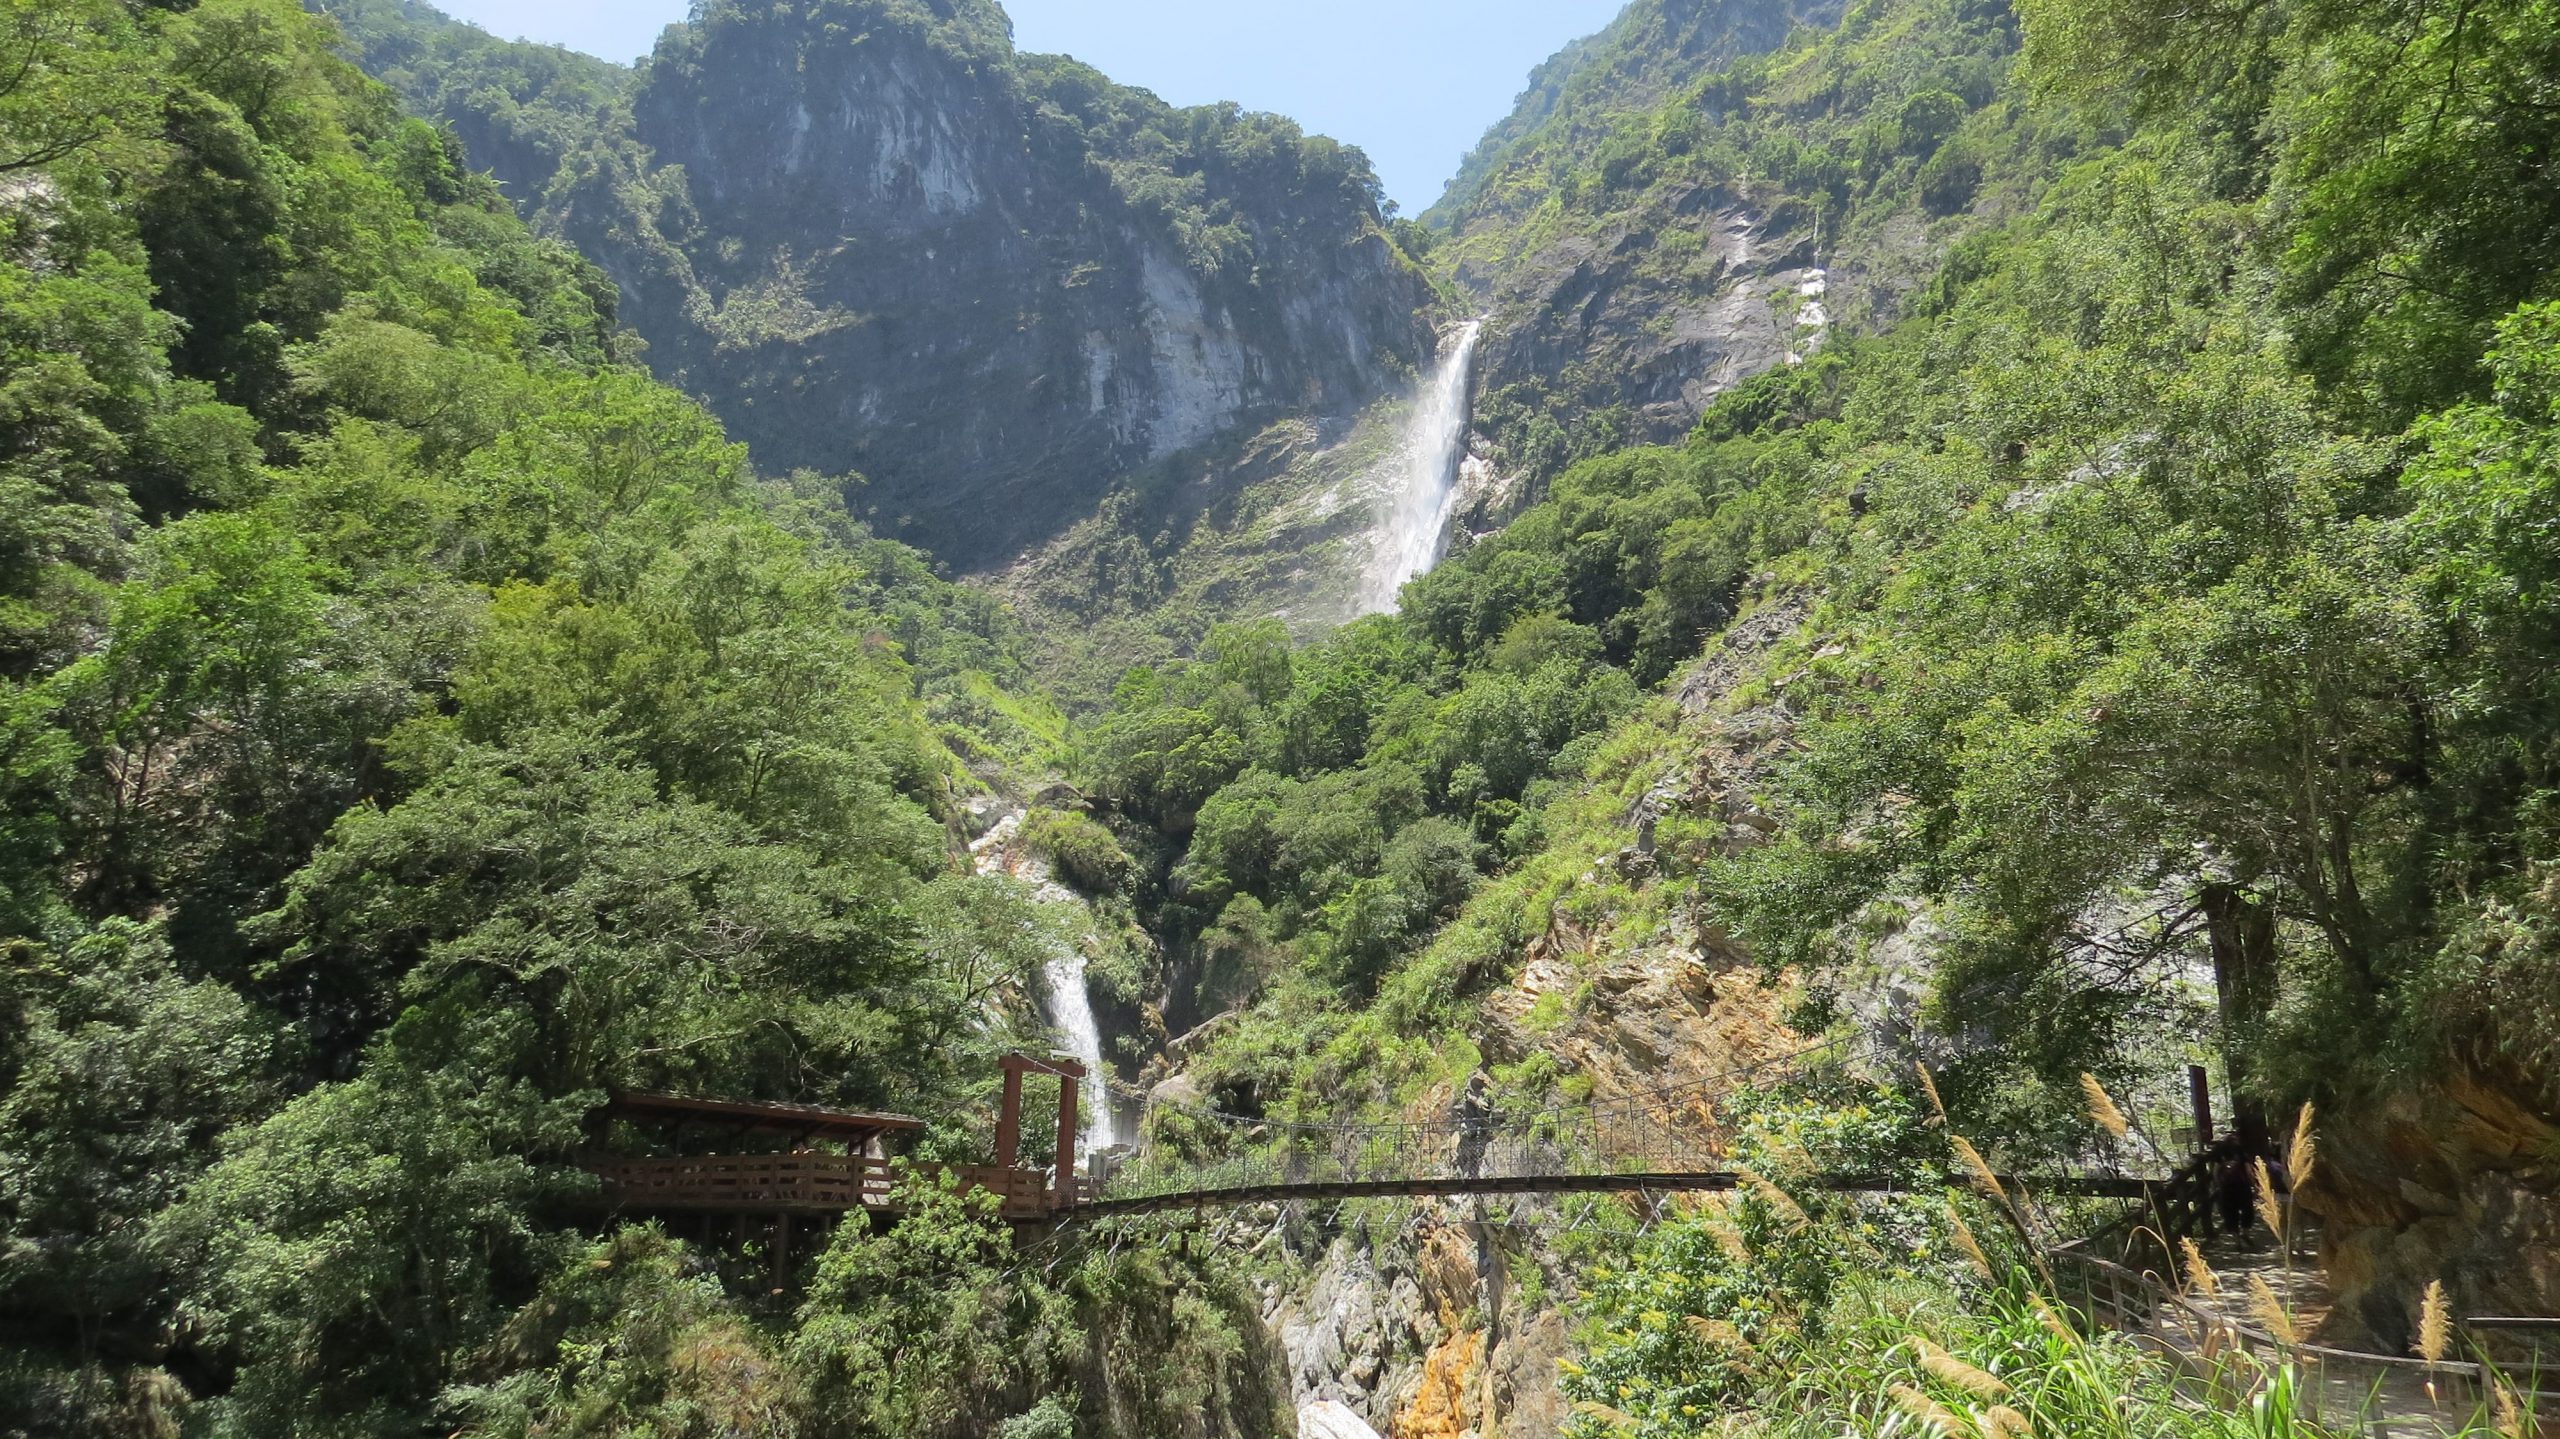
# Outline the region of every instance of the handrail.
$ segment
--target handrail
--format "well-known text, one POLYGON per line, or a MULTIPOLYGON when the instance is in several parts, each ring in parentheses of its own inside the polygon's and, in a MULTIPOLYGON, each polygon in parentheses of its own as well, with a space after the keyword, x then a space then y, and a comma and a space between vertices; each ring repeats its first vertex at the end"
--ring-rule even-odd
MULTIPOLYGON (((2119 1284, 2130 1283, 2156 1302, 2176 1308, 2197 1322, 2229 1334, 2252 1350, 2269 1350, 2295 1357, 2419 1375, 2430 1379, 2451 1378, 2482 1386, 2497 1379, 2495 1371, 2480 1363, 2465 1361, 2429 1361, 2422 1358, 2371 1353, 2287 1340, 2223 1312, 2202 1306, 2149 1271, 2138 1271, 2087 1252, 2075 1241, 2050 1250, 2053 1257, 2100 1271, 2119 1284)), ((2560 1392, 2517 1389, 2517 1397, 2560 1403, 2560 1392)), ((2121 1302, 2110 1302, 2121 1317, 2124 1307, 2121 1302)))

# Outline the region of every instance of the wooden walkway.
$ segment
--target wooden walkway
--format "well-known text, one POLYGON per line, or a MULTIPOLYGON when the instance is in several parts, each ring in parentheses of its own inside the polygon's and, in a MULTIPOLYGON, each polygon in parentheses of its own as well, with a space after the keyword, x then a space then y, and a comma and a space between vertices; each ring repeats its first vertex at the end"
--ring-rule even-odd
MULTIPOLYGON (((2303 1331, 2315 1330, 2331 1303, 2317 1265, 2285 1263, 2276 1249, 2244 1250, 2217 1244, 2207 1255, 2222 1290, 2218 1296, 2190 1293, 2151 1270, 2138 1271, 2072 1245, 2053 1252, 2058 1271, 2072 1276, 2077 1298, 2096 1317, 2176 1362, 2192 1399, 2228 1407, 2244 1406, 2266 1381, 2267 1366, 2291 1365, 2301 1378, 2309 1412, 2336 1431, 2380 1439, 2447 1439, 2478 1431, 2470 1423, 2487 1401, 2490 1376, 2479 1363, 2449 1359, 2435 1364, 2412 1356, 2380 1355, 2280 1337, 2267 1331, 2247 1296, 2252 1275, 2262 1281, 2303 1331)), ((2530 1396, 2544 1417, 2560 1411, 2560 1393, 2548 1392, 2548 1381, 2530 1372, 2505 1374, 2505 1381, 2521 1389, 2541 1388, 2530 1396)))

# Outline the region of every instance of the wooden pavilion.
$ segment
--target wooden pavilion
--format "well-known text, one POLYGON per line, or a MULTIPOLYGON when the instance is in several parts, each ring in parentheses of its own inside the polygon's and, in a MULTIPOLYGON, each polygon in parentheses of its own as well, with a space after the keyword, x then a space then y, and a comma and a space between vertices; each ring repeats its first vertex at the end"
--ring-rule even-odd
MULTIPOLYGON (((807 1230, 820 1245, 849 1214, 886 1226, 899 1217, 895 1161, 927 1124, 916 1117, 777 1102, 721 1100, 654 1093, 617 1092, 589 1117, 596 1146, 581 1163, 601 1180, 601 1200, 616 1214, 662 1218, 679 1235, 689 1231, 704 1242, 763 1240, 779 1285, 789 1273, 794 1242, 807 1230), (642 1156, 609 1152, 605 1146, 617 1126, 651 1135, 650 1148, 671 1151, 642 1156)), ((1004 1079, 992 1165, 909 1165, 915 1174, 950 1174, 964 1191, 985 1191, 998 1197, 1000 1217, 1015 1224, 1040 1223, 1079 1201, 1076 1150, 1083 1066, 1075 1060, 1015 1054, 1002 1060, 1004 1079), (1061 1080, 1055 1163, 1026 1167, 1019 1157, 1024 1075, 1051 1075, 1061 1080)))

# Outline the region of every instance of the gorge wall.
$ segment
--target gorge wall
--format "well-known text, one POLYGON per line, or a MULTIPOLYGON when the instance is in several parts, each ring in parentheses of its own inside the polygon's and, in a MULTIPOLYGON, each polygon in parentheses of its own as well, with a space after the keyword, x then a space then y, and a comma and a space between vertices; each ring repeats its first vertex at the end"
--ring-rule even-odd
MULTIPOLYGON (((1069 59, 1016 54, 1005 15, 992 1, 810 0, 778 6, 711 5, 671 30, 550 176, 511 175, 539 223, 593 257, 621 287, 621 318, 645 340, 652 370, 705 399, 766 470, 863 475, 854 503, 880 533, 922 544, 956 567, 981 568, 1056 536, 1129 472, 1286 413, 1345 413, 1402 384, 1431 357, 1431 285, 1384 233, 1375 178, 1359 152, 1234 106, 1179 111, 1069 59)), ((470 132, 497 135, 486 92, 412 66, 407 93, 470 132)), ((341 16, 370 57, 418 47, 417 21, 367 5, 341 16)), ((501 144, 511 168, 538 168, 540 148, 501 144)))

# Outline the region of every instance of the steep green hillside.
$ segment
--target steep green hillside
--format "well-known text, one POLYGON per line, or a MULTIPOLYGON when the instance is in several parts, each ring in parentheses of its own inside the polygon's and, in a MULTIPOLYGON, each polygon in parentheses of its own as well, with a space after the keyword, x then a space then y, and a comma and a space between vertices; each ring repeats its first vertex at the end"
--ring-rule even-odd
POLYGON ((1479 421, 1506 467, 1535 479, 1618 444, 1676 440, 1720 393, 1816 350, 1837 332, 1871 332, 1895 321, 1959 237, 2027 208, 2060 164, 2099 139, 2084 118, 2031 108, 2011 75, 2019 36, 2006 6, 1993 0, 1942 0, 1942 4, 1859 4, 1826 13, 1770 5, 1709 7, 1698 13, 1638 5, 1598 42, 1567 88, 1572 100, 1541 120, 1536 95, 1481 156, 1483 172, 1434 213, 1442 229, 1434 256, 1491 316, 1479 421), (1690 37, 1708 15, 1732 27, 1730 46, 1702 47, 1690 37))
MULTIPOLYGON (((2532 6, 2446 7, 2386 18, 2316 4, 2225 23, 2128 4, 2030 11, 2025 74, 2005 15, 1914 0, 1859 6, 1839 32, 1737 68, 1754 96, 1716 142, 1864 157, 1827 181, 1845 246, 1873 219, 1924 210, 1934 158, 1973 144, 2005 200, 1977 210, 1901 320, 1735 387, 1679 446, 1614 452, 1565 467, 1547 500, 1406 591, 1402 611, 1294 652, 1246 630, 1216 634, 1202 660, 1133 676, 1085 739, 1084 774, 1137 855, 1184 1018, 1236 1009, 1177 1045, 1174 1090, 1274 1118, 1434 1112, 1482 1066, 1502 1110, 1626 1092, 1730 1060, 1733 1026, 1783 1048, 1786 1030, 1887 1035, 1933 1061, 1952 1118, 2007 1164, 2106 1152, 2081 1076, 2164 1097, 2192 1058, 2239 1091, 2244 1132, 2317 1101, 2322 1165, 2301 1195, 2338 1264, 2331 1339, 2400 1352, 2430 1281, 2467 1306, 2544 1313, 2560 1296, 2509 1262, 2560 1214, 2539 1149, 2560 1127, 2544 917, 2554 856, 2542 816, 2555 728, 2542 594, 2551 550, 2551 273, 2517 261, 2549 245, 2552 199, 2524 177, 2552 122, 2533 97, 2556 65, 2532 6), (1879 72, 1905 77, 1864 110, 1771 99, 1879 72), (1982 101, 1951 88, 1979 60, 1997 83, 1982 101), (1899 140, 1925 115, 1941 130, 1933 151, 1899 140)), ((1654 1291, 1592 1286, 1584 1432, 1679 1434, 1780 1401, 1784 1372, 1881 1362, 1857 1327, 1770 1370, 1765 1347, 1680 1342, 1680 1315, 1750 1330, 1773 1281, 1691 1256, 1653 1271, 1654 1291)), ((1919 1263, 1840 1301, 1911 1316, 1969 1281, 1919 1263)), ((1783 1295, 1791 1344, 1849 1316, 1814 1287, 1783 1295)), ((1549 1287, 1606 1278, 1523 1242, 1549 1287)), ((1427 1356, 1408 1348, 1386 1392, 1419 1393, 1427 1356)), ((1496 1370, 1528 1361, 1536 1330, 1512 1322, 1496 1370)), ((1876 1410, 1831 1394, 1806 1433, 1876 1410)))
POLYGON ((534 238, 449 141, 330 53, 326 29, 283 0, 135 11, 113 2, 9 9, 0 134, 0 786, 0 1433, 518 1433, 544 1367, 598 1315, 683 1312, 682 1334, 607 1319, 676 1405, 763 1402, 667 1357, 673 1345, 763 1344, 708 1271, 647 1233, 595 1245, 580 1229, 582 1115, 608 1088, 675 1089, 917 1108, 966 1137, 993 1052, 1023 1041, 1048 921, 1016 885, 954 874, 945 830, 960 799, 1054 737, 1054 719, 1020 696, 1020 639, 994 603, 935 579, 916 553, 868 536, 823 489, 762 480, 701 407, 609 356, 611 286, 560 243, 534 238))
POLYGON ((451 127, 471 164, 498 179, 518 208, 530 214, 569 153, 589 145, 613 106, 627 98, 633 81, 630 69, 558 47, 505 41, 447 16, 421 0, 311 0, 310 7, 336 20, 364 71, 393 88, 409 111, 451 127))
POLYGON ((1672 93, 1743 56, 1779 49, 1798 25, 1831 28, 1844 8, 1839 0, 1635 0, 1604 30, 1573 42, 1533 72, 1512 113, 1487 132, 1422 221, 1438 228, 1485 207, 1485 192, 1498 177, 1538 158, 1596 151, 1623 120, 1648 113, 1672 93))

